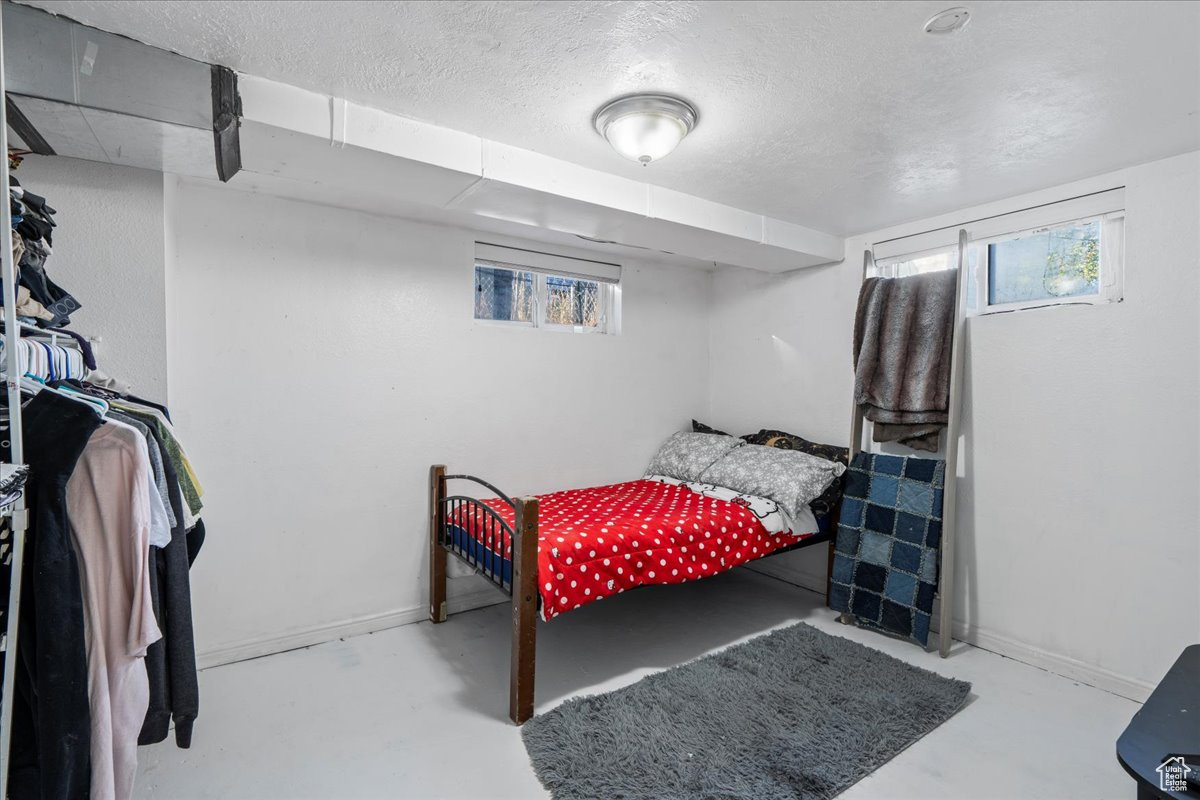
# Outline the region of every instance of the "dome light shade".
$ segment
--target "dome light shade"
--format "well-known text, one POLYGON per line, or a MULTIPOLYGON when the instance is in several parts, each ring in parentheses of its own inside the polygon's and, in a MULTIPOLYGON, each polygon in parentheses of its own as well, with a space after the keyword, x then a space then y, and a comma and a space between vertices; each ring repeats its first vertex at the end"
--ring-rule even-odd
POLYGON ((600 108, 592 119, 596 130, 621 156, 646 165, 671 153, 695 126, 698 118, 695 108, 679 98, 656 94, 640 94, 618 98, 600 108))

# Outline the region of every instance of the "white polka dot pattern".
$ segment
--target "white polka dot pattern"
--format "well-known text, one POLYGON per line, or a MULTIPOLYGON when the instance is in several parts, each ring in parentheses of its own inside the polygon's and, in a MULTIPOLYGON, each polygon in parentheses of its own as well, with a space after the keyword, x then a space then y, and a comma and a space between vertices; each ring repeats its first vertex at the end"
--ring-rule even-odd
MULTIPOLYGON (((679 583, 717 574, 795 543, 813 534, 768 533, 751 510, 738 504, 698 494, 684 487, 644 480, 606 486, 571 490, 539 496, 539 589, 542 600, 542 618, 547 620, 580 606, 642 585, 679 583)), ((485 527, 466 514, 462 525, 477 540, 499 551, 484 540, 485 527)), ((499 499, 483 500, 512 525, 514 512, 499 499)), ((511 558, 511 544, 505 536, 504 558, 511 558)))

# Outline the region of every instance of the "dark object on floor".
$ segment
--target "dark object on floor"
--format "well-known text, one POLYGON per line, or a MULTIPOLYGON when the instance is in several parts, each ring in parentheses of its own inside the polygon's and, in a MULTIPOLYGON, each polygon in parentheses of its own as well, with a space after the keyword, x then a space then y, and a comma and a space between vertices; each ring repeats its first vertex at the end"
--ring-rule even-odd
POLYGON ((525 724, 522 734, 537 775, 557 800, 601 798, 727 798, 731 800, 788 800, 835 797, 959 711, 968 697, 970 684, 927 672, 862 645, 798 624, 647 678, 611 693, 570 700, 525 724))
POLYGON ((846 483, 836 540, 829 603, 831 609, 854 615, 858 624, 908 638, 926 647, 934 599, 937 589, 945 461, 866 453, 857 453, 846 475, 846 483))
POLYGON ((1136 781, 1138 800, 1150 800, 1156 798, 1200 798, 1200 789, 1194 782, 1200 775, 1200 727, 1197 721, 1200 708, 1200 644, 1187 647, 1117 740, 1116 752, 1119 763, 1136 781), (1187 791, 1163 790, 1164 786, 1177 779, 1184 782, 1187 791))

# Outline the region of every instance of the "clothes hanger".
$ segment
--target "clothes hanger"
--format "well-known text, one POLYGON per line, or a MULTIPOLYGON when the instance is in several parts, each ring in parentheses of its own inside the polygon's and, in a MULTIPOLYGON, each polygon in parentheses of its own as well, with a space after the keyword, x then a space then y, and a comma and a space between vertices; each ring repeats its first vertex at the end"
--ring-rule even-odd
POLYGON ((96 397, 88 394, 68 385, 62 385, 64 386, 54 387, 57 392, 67 394, 95 405, 100 411, 102 415, 106 415, 111 408, 108 402, 102 398, 96 397))
POLYGON ((45 391, 52 392, 67 399, 83 403, 94 410, 102 417, 108 412, 109 406, 105 401, 75 392, 70 392, 49 386, 40 378, 27 372, 20 380, 20 388, 27 393, 35 395, 45 391))

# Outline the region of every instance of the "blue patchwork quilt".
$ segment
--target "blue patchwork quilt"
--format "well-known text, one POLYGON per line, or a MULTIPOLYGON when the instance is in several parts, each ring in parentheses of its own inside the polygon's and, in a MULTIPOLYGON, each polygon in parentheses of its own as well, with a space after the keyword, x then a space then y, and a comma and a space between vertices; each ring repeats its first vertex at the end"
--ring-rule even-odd
POLYGON ((835 546, 830 602, 832 609, 853 614, 859 624, 912 639, 923 646, 927 644, 931 615, 937 585, 945 461, 867 453, 856 454, 847 472, 844 495, 835 546))

